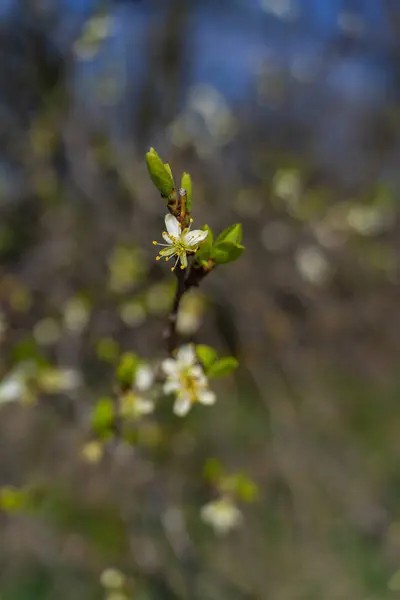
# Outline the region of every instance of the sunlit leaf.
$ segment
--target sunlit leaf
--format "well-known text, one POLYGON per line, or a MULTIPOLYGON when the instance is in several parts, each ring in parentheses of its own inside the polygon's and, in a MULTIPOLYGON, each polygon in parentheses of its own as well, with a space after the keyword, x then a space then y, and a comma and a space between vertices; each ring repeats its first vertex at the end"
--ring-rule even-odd
POLYGON ((209 369, 207 369, 207 376, 211 378, 212 377, 218 377, 225 376, 233 372, 238 366, 238 361, 233 357, 224 357, 219 359, 211 365, 209 369))

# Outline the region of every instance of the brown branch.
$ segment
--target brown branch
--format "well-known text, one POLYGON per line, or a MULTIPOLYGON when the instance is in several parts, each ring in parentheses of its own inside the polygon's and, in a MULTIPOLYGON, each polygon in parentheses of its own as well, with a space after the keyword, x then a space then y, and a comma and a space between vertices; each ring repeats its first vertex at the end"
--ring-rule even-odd
POLYGON ((168 318, 168 324, 164 336, 166 341, 168 354, 169 352, 170 356, 178 345, 177 322, 179 309, 182 298, 187 289, 185 279, 186 274, 185 271, 178 268, 176 271, 177 285, 172 308, 168 318))
POLYGON ((177 269, 176 273, 177 281, 177 285, 172 308, 168 318, 168 325, 165 331, 164 336, 167 346, 167 352, 171 355, 178 345, 177 320, 181 301, 184 294, 190 289, 199 285, 202 280, 213 268, 213 263, 208 269, 203 267, 196 267, 192 264, 188 273, 186 276, 186 270, 177 269))

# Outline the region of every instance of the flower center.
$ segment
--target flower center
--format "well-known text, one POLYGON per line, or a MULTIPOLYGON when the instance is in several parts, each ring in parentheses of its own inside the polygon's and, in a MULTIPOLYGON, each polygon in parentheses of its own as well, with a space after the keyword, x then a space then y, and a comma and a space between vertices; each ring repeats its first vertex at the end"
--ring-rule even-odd
POLYGON ((182 389, 190 396, 191 402, 195 402, 197 400, 198 392, 198 382, 196 377, 191 374, 189 370, 181 373, 180 377, 180 381, 182 389))

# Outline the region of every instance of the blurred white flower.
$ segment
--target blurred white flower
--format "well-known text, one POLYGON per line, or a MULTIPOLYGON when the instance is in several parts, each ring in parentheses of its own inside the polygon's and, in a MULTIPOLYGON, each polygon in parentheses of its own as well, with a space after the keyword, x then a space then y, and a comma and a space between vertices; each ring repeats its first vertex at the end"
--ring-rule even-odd
POLYGON ((146 391, 150 389, 153 383, 154 379, 154 375, 153 370, 147 364, 142 364, 137 368, 136 372, 134 384, 135 388, 139 391, 146 391))
POLYGON ((295 259, 296 265, 299 272, 303 279, 313 284, 324 284, 329 279, 332 270, 330 265, 323 252, 316 246, 311 246, 307 247, 301 248, 296 252, 295 259))
POLYGON ((165 223, 167 231, 164 231, 162 235, 166 243, 165 245, 153 240, 154 245, 166 246, 159 252, 159 256, 155 257, 157 261, 164 257, 166 261, 175 256, 177 257, 174 266, 170 269, 173 271, 180 260, 182 270, 188 266, 187 254, 192 254, 196 252, 200 243, 208 236, 208 231, 196 230, 190 232, 190 227, 182 229, 181 224, 171 213, 165 216, 165 223))
POLYGON ((150 390, 154 380, 154 374, 152 369, 146 364, 141 364, 137 369, 132 388, 121 396, 121 415, 126 418, 140 418, 140 417, 151 413, 154 409, 154 402, 150 399, 146 397, 144 393, 150 390))
POLYGON ((20 377, 18 373, 12 373, 3 380, 0 384, 0 404, 20 400, 24 394, 26 390, 26 385, 22 378, 20 377))
POLYGON ((0 383, 0 404, 16 401, 23 401, 29 394, 28 382, 31 377, 35 375, 37 367, 34 363, 30 361, 19 363, 0 383))
POLYGON ((49 393, 57 393, 62 392, 66 393, 74 391, 82 385, 82 376, 80 372, 71 368, 57 368, 49 367, 38 373, 38 381, 42 390, 49 393))
POLYGON ((230 498, 224 496, 203 506, 201 510, 201 517, 203 521, 212 526, 215 532, 220 535, 224 535, 241 524, 243 519, 242 513, 230 498))
POLYGON ((377 235, 390 228, 393 224, 395 220, 395 212, 387 207, 354 205, 350 208, 347 217, 348 226, 362 235, 369 236, 377 235))
POLYGON ((123 587, 126 581, 126 577, 120 570, 115 568, 109 567, 102 572, 100 576, 100 581, 101 585, 107 589, 117 590, 123 587))
POLYGON ((209 388, 207 379, 201 366, 198 364, 194 348, 191 344, 179 348, 175 359, 169 357, 163 361, 161 366, 164 373, 167 377, 163 389, 166 394, 174 393, 176 397, 174 408, 174 413, 179 416, 185 416, 189 411, 192 405, 197 402, 206 405, 213 405, 216 400, 216 396, 209 388))
POLYGON ((199 294, 196 290, 192 290, 183 296, 177 320, 177 325, 176 325, 178 333, 189 336, 195 333, 198 329, 201 323, 205 307, 205 302, 204 297, 199 294))

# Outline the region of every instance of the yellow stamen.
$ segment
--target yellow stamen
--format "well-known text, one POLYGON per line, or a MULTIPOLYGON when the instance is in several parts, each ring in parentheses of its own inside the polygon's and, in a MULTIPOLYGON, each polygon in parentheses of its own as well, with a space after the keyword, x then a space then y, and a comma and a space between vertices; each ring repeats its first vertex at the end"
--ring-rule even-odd
POLYGON ((156 259, 157 261, 161 259, 161 257, 160 256, 156 256, 156 259))
POLYGON ((184 270, 185 268, 182 264, 180 267, 181 270, 184 270))
POLYGON ((157 245, 159 243, 157 241, 153 240, 152 243, 153 245, 157 245))
POLYGON ((175 267, 171 267, 171 268, 172 273, 175 269, 175 267))

